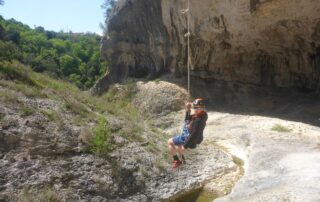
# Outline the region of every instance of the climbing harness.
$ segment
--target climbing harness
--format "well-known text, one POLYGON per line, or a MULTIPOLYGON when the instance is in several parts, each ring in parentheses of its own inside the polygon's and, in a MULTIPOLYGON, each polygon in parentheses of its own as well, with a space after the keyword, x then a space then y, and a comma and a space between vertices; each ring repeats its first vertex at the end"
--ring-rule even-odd
POLYGON ((183 36, 186 37, 187 37, 187 45, 188 59, 187 63, 188 69, 188 93, 190 94, 190 64, 191 60, 190 53, 190 0, 187 0, 187 9, 180 10, 182 14, 186 14, 187 16, 187 28, 188 32, 183 36))

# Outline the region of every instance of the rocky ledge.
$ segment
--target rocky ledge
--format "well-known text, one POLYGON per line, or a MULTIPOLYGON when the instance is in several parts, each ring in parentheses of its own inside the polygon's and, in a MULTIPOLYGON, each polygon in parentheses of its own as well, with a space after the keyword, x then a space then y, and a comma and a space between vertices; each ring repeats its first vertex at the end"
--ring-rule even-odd
MULTIPOLYGON (((138 82, 136 96, 133 100, 144 115, 153 117, 158 114, 156 121, 145 119, 138 120, 143 129, 133 138, 130 129, 123 127, 131 123, 124 122, 123 117, 115 117, 112 113, 99 114, 107 119, 114 146, 112 151, 105 155, 100 155, 93 152, 88 141, 91 134, 89 128, 94 125, 94 121, 81 122, 70 108, 66 108, 63 100, 52 100, 48 98, 28 97, 15 90, 0 86, 1 101, 0 106, 0 201, 126 201, 151 201, 170 200, 175 196, 202 187, 209 181, 213 179, 220 179, 220 185, 221 195, 225 194, 224 187, 232 187, 234 180, 223 182, 223 176, 227 174, 230 176, 237 175, 238 167, 234 162, 232 156, 219 148, 207 143, 187 154, 187 164, 179 172, 171 170, 170 159, 166 145, 167 139, 180 131, 181 121, 184 117, 184 113, 180 110, 184 100, 188 97, 185 90, 173 84, 161 82, 138 82), (156 105, 154 99, 161 100, 162 105, 156 105), (150 108, 149 114, 143 109, 146 107, 150 108), (154 95, 154 90, 158 90, 158 97, 154 95)), ((120 85, 114 86, 119 92, 123 92, 125 88, 120 85)))

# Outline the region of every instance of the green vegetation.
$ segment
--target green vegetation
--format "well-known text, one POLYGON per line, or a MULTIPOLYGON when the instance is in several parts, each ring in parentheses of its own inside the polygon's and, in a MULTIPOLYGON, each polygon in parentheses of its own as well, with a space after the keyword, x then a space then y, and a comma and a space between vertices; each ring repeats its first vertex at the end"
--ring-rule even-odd
POLYGON ((34 201, 43 202, 56 202, 65 201, 65 200, 62 195, 52 188, 51 187, 47 187, 40 192, 39 191, 36 195, 34 191, 35 190, 32 190, 26 186, 25 185, 21 191, 18 197, 18 200, 16 201, 23 202, 30 202, 34 201))
MULTIPOLYGON (((100 51, 100 45, 101 37, 98 35, 89 33, 83 34, 68 33, 48 31, 41 27, 36 27, 32 29, 28 26, 21 23, 13 19, 6 20, 0 15, 0 62, 6 61, 10 62, 14 61, 18 61, 23 64, 31 67, 35 72, 46 72, 53 77, 66 80, 75 84, 81 89, 87 89, 93 86, 96 80, 100 78, 106 71, 106 63, 101 60, 100 51)), ((17 75, 14 71, 9 76, 14 77, 17 75)))
POLYGON ((101 118, 99 121, 99 122, 95 128, 94 129, 94 136, 91 143, 93 152, 99 155, 105 154, 112 150, 111 137, 111 132, 108 126, 107 122, 105 118, 101 118))
POLYGON ((12 68, 12 65, 6 64, 0 66, 0 72, 1 72, 3 76, 2 77, 3 79, 12 80, 16 80, 28 85, 39 87, 35 81, 30 77, 29 76, 27 70, 25 69, 12 68))
POLYGON ((3 103, 9 103, 17 105, 21 105, 22 103, 21 104, 20 100, 18 100, 15 94, 11 92, 7 91, 0 91, 0 101, 3 103))
MULTIPOLYGON (((13 104, 19 108, 21 116, 29 116, 35 113, 43 113, 49 120, 57 125, 59 129, 63 129, 65 125, 63 115, 66 112, 73 114, 72 119, 74 125, 85 126, 89 123, 95 123, 97 126, 88 126, 88 131, 85 131, 87 141, 91 146, 91 151, 98 154, 105 154, 112 149, 111 144, 111 132, 124 138, 131 141, 143 142, 145 140, 143 135, 145 130, 144 125, 144 119, 137 109, 132 105, 132 100, 136 91, 136 83, 129 83, 125 85, 116 85, 112 87, 109 92, 99 97, 93 97, 87 92, 81 91, 74 85, 68 82, 61 80, 54 79, 45 74, 35 72, 30 68, 16 61, 12 63, 0 63, 0 86, 4 88, 0 92, 0 101, 9 105, 13 104), (26 107, 20 98, 24 95, 29 98, 39 98, 51 100, 59 104, 58 109, 42 110, 37 108, 33 109, 26 107), (118 127, 108 123, 104 117, 112 117, 120 123, 118 127)), ((112 144, 115 148, 117 145, 112 144)))
POLYGON ((59 114, 59 113, 56 112, 51 110, 42 110, 41 113, 45 115, 48 119, 50 121, 55 123, 58 127, 58 129, 63 129, 64 124, 63 120, 59 114))
POLYGON ((20 115, 23 117, 25 117, 33 115, 36 111, 35 109, 25 106, 24 105, 21 109, 20 107, 20 115))
POLYGON ((283 132, 290 132, 291 130, 291 129, 286 127, 279 124, 275 124, 271 129, 272 131, 283 132))

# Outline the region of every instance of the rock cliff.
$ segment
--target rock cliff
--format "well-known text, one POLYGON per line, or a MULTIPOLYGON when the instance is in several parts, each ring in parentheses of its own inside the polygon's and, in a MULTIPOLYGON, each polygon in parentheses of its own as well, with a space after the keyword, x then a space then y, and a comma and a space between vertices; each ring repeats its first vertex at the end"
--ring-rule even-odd
MULTIPOLYGON (((238 83, 272 87, 284 87, 297 88, 304 91, 312 91, 320 89, 320 3, 316 0, 203 0, 199 1, 190 0, 191 52, 192 73, 193 77, 209 80, 219 80, 238 83)), ((172 72, 177 75, 182 75, 186 74, 187 54, 187 40, 184 36, 187 31, 187 18, 180 10, 186 8, 187 0, 119 0, 109 20, 107 33, 103 40, 102 51, 110 63, 110 73, 107 80, 113 82, 117 82, 127 77, 135 77, 152 78, 167 72, 172 72)))

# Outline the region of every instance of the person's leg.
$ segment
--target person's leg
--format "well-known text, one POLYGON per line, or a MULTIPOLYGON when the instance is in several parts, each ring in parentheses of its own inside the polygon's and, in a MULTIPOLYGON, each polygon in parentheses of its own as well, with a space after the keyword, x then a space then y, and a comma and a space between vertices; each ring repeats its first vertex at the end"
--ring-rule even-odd
POLYGON ((183 158, 183 153, 185 149, 183 145, 184 144, 184 140, 183 136, 179 135, 176 136, 168 140, 168 145, 170 152, 173 157, 173 163, 178 162, 179 164, 183 161, 184 157, 183 158), (182 154, 182 159, 179 158, 178 154, 182 154))
POLYGON ((180 160, 184 162, 185 162, 185 158, 184 155, 185 149, 183 145, 179 145, 181 146, 178 146, 177 152, 179 155, 180 160))
POLYGON ((179 155, 183 155, 183 154, 185 150, 184 146, 183 145, 179 145, 179 147, 178 145, 176 150, 179 155))
POLYGON ((168 147, 171 155, 174 156, 177 154, 176 147, 173 141, 173 138, 172 138, 168 140, 168 147))

